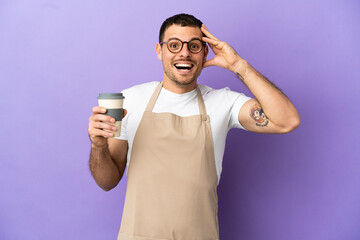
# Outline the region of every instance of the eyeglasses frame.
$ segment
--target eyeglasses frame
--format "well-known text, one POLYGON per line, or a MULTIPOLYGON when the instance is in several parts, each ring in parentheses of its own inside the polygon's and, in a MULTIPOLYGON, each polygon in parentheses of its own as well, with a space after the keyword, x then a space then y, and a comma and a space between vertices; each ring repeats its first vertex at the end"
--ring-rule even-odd
POLYGON ((177 38, 171 38, 169 39, 167 40, 169 41, 160 42, 159 44, 161 45, 165 43, 168 49, 171 53, 177 53, 181 52, 181 49, 182 50, 185 43, 187 44, 187 47, 190 52, 194 54, 200 53, 204 48, 206 44, 207 43, 198 38, 194 38, 189 41, 183 41, 177 38), (194 40, 199 40, 201 43, 203 47, 202 48, 202 49, 198 52, 193 53, 191 49, 190 50, 189 43, 194 40), (177 40, 181 42, 182 43, 181 47, 179 51, 175 52, 174 52, 169 49, 168 42, 172 40, 177 40))

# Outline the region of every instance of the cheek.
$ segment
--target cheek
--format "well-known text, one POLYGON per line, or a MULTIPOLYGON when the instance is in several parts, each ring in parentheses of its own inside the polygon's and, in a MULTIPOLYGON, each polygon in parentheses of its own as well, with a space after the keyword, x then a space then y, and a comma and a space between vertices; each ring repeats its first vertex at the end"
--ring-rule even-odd
POLYGON ((172 57, 166 54, 163 54, 162 57, 162 61, 168 65, 171 65, 172 63, 172 57))
POLYGON ((198 61, 200 65, 201 64, 202 65, 206 60, 206 55, 205 54, 200 56, 198 61))

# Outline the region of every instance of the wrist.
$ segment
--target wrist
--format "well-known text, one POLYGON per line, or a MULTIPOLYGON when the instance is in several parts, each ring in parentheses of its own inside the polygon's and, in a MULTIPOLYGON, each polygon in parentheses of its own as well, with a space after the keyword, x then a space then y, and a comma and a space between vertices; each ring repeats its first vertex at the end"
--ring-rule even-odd
POLYGON ((91 146, 91 148, 94 149, 100 150, 104 149, 108 147, 108 142, 107 141, 103 144, 94 144, 92 141, 91 146))
POLYGON ((239 59, 239 60, 235 62, 232 66, 230 70, 234 73, 237 74, 237 73, 242 75, 243 77, 249 68, 250 67, 251 67, 246 60, 242 59, 239 59))

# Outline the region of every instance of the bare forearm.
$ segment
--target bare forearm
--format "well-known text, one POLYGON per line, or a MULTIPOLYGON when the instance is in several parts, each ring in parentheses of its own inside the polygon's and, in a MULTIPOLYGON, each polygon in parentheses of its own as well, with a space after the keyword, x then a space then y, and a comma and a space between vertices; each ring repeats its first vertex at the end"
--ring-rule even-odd
POLYGON ((121 179, 123 172, 121 174, 115 162, 112 159, 109 150, 107 143, 104 147, 97 147, 92 144, 89 163, 91 172, 96 182, 103 190, 108 191, 115 187, 121 179))
POLYGON ((283 92, 266 78, 263 76, 244 60, 234 70, 234 72, 249 89, 253 94, 260 104, 262 108, 268 119, 278 126, 286 128, 293 128, 299 125, 300 119, 299 115, 295 107, 283 92))

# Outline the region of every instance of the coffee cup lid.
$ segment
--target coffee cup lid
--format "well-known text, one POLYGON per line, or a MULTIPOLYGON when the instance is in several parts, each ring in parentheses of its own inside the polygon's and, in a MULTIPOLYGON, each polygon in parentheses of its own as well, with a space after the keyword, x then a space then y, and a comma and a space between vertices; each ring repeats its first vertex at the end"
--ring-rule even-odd
POLYGON ((99 97, 98 95, 97 99, 123 99, 125 98, 122 93, 99 93, 99 97))

